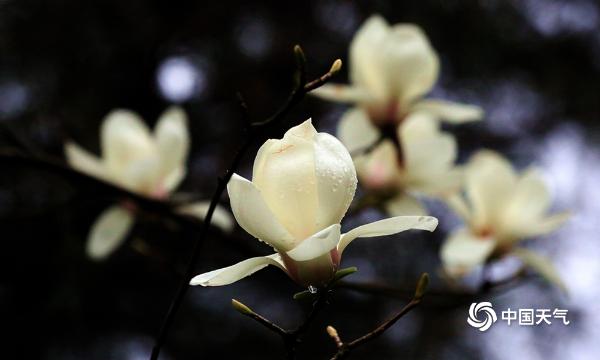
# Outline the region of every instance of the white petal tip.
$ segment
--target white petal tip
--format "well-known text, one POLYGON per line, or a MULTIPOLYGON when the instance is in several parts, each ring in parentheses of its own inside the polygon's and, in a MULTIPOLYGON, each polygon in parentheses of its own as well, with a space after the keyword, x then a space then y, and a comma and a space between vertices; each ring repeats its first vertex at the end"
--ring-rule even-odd
POLYGON ((415 225, 415 229, 426 230, 432 232, 437 228, 439 222, 437 218, 430 216, 422 216, 418 218, 417 222, 418 222, 416 226, 415 225))
POLYGON ((211 282, 211 277, 207 276, 204 276, 207 274, 201 274, 192 278, 189 283, 190 286, 198 286, 207 287, 212 285, 211 282))

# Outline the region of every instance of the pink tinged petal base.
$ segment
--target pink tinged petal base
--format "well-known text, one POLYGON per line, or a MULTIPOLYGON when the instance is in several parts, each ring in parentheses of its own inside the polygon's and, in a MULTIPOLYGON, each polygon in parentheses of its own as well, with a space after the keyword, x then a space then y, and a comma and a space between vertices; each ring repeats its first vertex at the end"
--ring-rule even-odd
POLYGON ((301 285, 306 286, 310 285, 317 286, 326 285, 332 278, 339 265, 340 258, 336 248, 340 239, 340 224, 335 224, 327 228, 302 241, 297 247, 281 255, 288 271, 289 276, 295 281, 301 285))
POLYGON ((209 286, 221 286, 230 284, 238 281, 270 265, 275 266, 286 272, 286 270, 279 254, 274 254, 269 256, 251 258, 228 267, 215 270, 198 275, 191 279, 190 284, 193 286, 198 285, 206 287, 209 286))
POLYGON ((335 248, 340 240, 340 231, 341 227, 339 224, 335 224, 323 230, 304 240, 297 246, 293 249, 287 252, 287 256, 294 261, 307 261, 318 257, 329 252, 335 248))

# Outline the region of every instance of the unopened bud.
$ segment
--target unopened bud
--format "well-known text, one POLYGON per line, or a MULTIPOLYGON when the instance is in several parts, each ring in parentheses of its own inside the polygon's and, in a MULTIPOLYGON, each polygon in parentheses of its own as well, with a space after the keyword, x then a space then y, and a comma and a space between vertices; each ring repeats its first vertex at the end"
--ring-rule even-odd
POLYGON ((327 332, 330 337, 335 339, 339 338, 338 332, 337 331, 334 327, 330 326, 327 326, 326 329, 327 332))
POLYGON ((250 315, 254 313, 249 307, 239 301, 235 299, 232 299, 231 302, 232 306, 234 309, 242 314, 246 315, 250 315))
POLYGON ((303 50, 300 45, 295 45, 294 48, 294 52, 296 59, 296 61, 300 64, 305 64, 306 62, 306 58, 303 50))
POLYGON ((420 300, 423 296, 425 292, 429 282, 429 276, 427 273, 423 273, 420 278, 417 285, 414 296, 415 298, 420 300))
POLYGON ((329 71, 330 73, 334 74, 340 71, 342 66, 342 60, 340 59, 336 59, 333 63, 329 71))

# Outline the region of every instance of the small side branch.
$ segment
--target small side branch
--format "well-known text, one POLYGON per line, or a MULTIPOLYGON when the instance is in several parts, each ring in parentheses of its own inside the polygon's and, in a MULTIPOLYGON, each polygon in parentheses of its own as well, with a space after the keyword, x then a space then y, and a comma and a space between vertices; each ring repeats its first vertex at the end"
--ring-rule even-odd
POLYGON ((329 360, 338 360, 346 358, 354 349, 374 340, 380 336, 400 319, 420 304, 428 283, 428 276, 425 272, 420 278, 413 297, 410 302, 392 317, 373 330, 362 336, 350 342, 344 342, 335 328, 331 326, 327 326, 327 332, 336 345, 337 351, 329 360))
POLYGON ((330 291, 329 286, 319 289, 310 311, 302 323, 295 330, 288 330, 284 329, 270 320, 255 312, 247 306, 237 300, 232 299, 232 305, 236 311, 256 321, 263 326, 281 337, 285 348, 286 359, 291 360, 295 359, 298 345, 304 335, 308 330, 318 315, 327 303, 330 291))

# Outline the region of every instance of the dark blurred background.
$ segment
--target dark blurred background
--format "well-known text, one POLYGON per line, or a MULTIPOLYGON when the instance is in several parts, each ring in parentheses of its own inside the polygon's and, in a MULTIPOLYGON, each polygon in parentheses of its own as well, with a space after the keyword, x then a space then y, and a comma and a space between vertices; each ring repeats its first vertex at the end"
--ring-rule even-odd
MULTIPOLYGON (((169 104, 181 104, 189 114, 193 143, 188 176, 180 189, 208 198, 242 138, 242 120, 235 93, 244 94, 252 119, 259 120, 273 112, 289 93, 293 68, 292 46, 301 43, 307 56, 310 78, 325 72, 335 58, 346 59, 349 42, 362 21, 375 12, 394 22, 413 22, 423 27, 441 56, 442 72, 432 96, 481 105, 486 110, 485 122, 449 128, 460 141, 461 161, 480 146, 500 150, 522 168, 532 163, 541 166, 556 199, 555 209, 570 209, 574 216, 568 225, 555 234, 529 244, 552 259, 571 290, 567 297, 536 279, 505 291, 481 295, 501 308, 568 308, 571 325, 525 327, 497 325, 484 334, 466 325, 467 307, 474 298, 431 299, 398 323, 380 339, 352 354, 354 359, 596 359, 600 349, 599 261, 600 151, 598 145, 600 105, 600 3, 590 0, 536 0, 320 1, 251 3, 242 1, 154 1, 0 0, 0 121, 40 151, 61 158, 63 142, 69 138, 98 153, 101 119, 113 108, 128 108, 140 113, 151 126, 169 104)), ((96 196, 94 190, 65 181, 61 176, 22 166, 2 164, 0 175, 0 216, 2 249, 0 255, 0 359, 146 359, 193 244, 174 227, 151 218, 140 222, 126 245, 104 262, 91 262, 83 253, 87 232, 99 212, 116 199, 96 196)), ((278 337, 232 310, 228 301, 234 297, 288 328, 300 323, 307 307, 290 297, 300 289, 278 270, 268 269, 226 288, 191 288, 164 349, 163 359, 239 358, 278 359, 284 353, 278 337)), ((432 212, 441 218, 440 231, 431 237, 416 233, 354 243, 345 255, 343 266, 358 265, 354 280, 383 282, 410 289, 423 270, 433 274, 432 289, 442 291, 447 287, 437 275, 439 247, 446 231, 458 224, 440 203, 430 202, 432 212)), ((339 290, 301 347, 300 358, 326 358, 335 350, 323 327, 333 324, 347 340, 363 334, 404 305, 406 301, 339 290)), ((269 250, 238 228, 235 239, 215 233, 204 246, 197 273, 237 262, 252 253, 268 254, 269 250)), ((280 137, 285 129, 311 116, 318 130, 333 132, 345 106, 308 97, 271 136, 280 137)), ((376 211, 367 211, 346 219, 345 228, 383 216, 376 211)), ((246 157, 241 173, 248 176, 258 143, 246 157)), ((0 146, 11 146, 10 137, 0 132, 0 146)), ((346 70, 335 81, 346 82, 346 70)))

